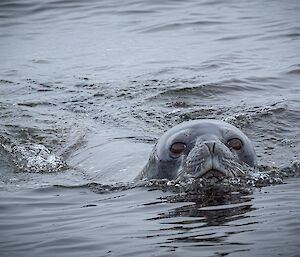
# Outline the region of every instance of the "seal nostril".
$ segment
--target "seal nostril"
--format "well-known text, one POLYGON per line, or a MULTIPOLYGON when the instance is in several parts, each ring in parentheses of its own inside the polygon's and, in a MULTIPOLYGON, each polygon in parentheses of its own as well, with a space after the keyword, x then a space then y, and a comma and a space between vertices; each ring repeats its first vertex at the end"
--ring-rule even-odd
POLYGON ((205 142, 204 144, 208 147, 209 151, 211 154, 215 152, 215 144, 217 143, 213 142, 205 142))

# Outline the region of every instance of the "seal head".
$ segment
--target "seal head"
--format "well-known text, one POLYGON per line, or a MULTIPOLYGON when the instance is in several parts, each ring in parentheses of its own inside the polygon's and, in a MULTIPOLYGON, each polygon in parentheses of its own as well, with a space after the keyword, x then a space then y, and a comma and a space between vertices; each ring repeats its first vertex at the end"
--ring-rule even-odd
POLYGON ((256 166, 256 155, 251 142, 247 136, 239 129, 223 121, 207 119, 184 122, 174 127, 169 130, 160 138, 152 151, 148 162, 136 179, 166 179, 173 180, 185 176, 208 178, 216 178, 219 180, 228 177, 236 177, 243 173, 242 165, 256 166))

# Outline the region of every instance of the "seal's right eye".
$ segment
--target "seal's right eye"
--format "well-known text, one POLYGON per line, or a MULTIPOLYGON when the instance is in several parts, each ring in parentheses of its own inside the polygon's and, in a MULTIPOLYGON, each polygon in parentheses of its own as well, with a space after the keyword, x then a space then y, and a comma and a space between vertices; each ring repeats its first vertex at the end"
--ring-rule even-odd
POLYGON ((227 143, 227 145, 231 148, 236 150, 240 150, 243 146, 243 144, 241 140, 237 138, 232 138, 234 139, 230 139, 227 143))
POLYGON ((177 143, 173 143, 170 148, 170 152, 174 155, 177 156, 183 153, 186 148, 186 144, 181 142, 175 142, 177 143))

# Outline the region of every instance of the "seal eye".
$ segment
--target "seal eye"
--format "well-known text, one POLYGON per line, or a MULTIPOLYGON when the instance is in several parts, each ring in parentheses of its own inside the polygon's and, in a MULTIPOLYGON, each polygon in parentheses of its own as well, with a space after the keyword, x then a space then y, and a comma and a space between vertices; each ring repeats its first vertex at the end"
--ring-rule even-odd
POLYGON ((186 148, 186 144, 185 144, 181 142, 175 142, 177 143, 172 144, 170 148, 170 152, 174 155, 177 156, 181 154, 186 148))
POLYGON ((230 146, 228 147, 236 150, 240 150, 241 149, 243 145, 241 140, 237 138, 233 138, 233 139, 228 140, 227 145, 230 146))

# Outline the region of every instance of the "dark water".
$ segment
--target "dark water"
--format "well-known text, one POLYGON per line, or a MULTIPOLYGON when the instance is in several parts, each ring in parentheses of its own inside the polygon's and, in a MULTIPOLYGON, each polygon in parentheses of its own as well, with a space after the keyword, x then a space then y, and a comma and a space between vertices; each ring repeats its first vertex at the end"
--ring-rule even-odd
POLYGON ((299 235, 300 231, 299 220, 299 180, 290 180, 287 184, 265 188, 249 197, 245 197, 241 202, 211 207, 201 207, 201 203, 169 203, 166 199, 168 193, 163 193, 159 191, 131 190, 123 192, 100 195, 92 193, 86 189, 67 189, 51 188, 10 192, 1 192, 1 228, 2 232, 1 247, 1 256, 124 256, 272 256, 299 256, 299 235))
POLYGON ((293 168, 299 163, 300 137, 299 126, 300 122, 300 5, 299 1, 270 1, 266 0, 244 1, 148 1, 144 0, 110 1, 69 1, 1 0, 0 5, 0 196, 0 256, 248 256, 299 256, 300 218, 299 178, 284 178, 284 184, 252 189, 254 193, 233 195, 216 203, 200 196, 190 198, 167 191, 145 188, 115 189, 94 183, 114 185, 132 181, 146 162, 154 142, 166 129, 185 120, 205 118, 223 119, 241 128, 253 141, 260 165, 293 168))

